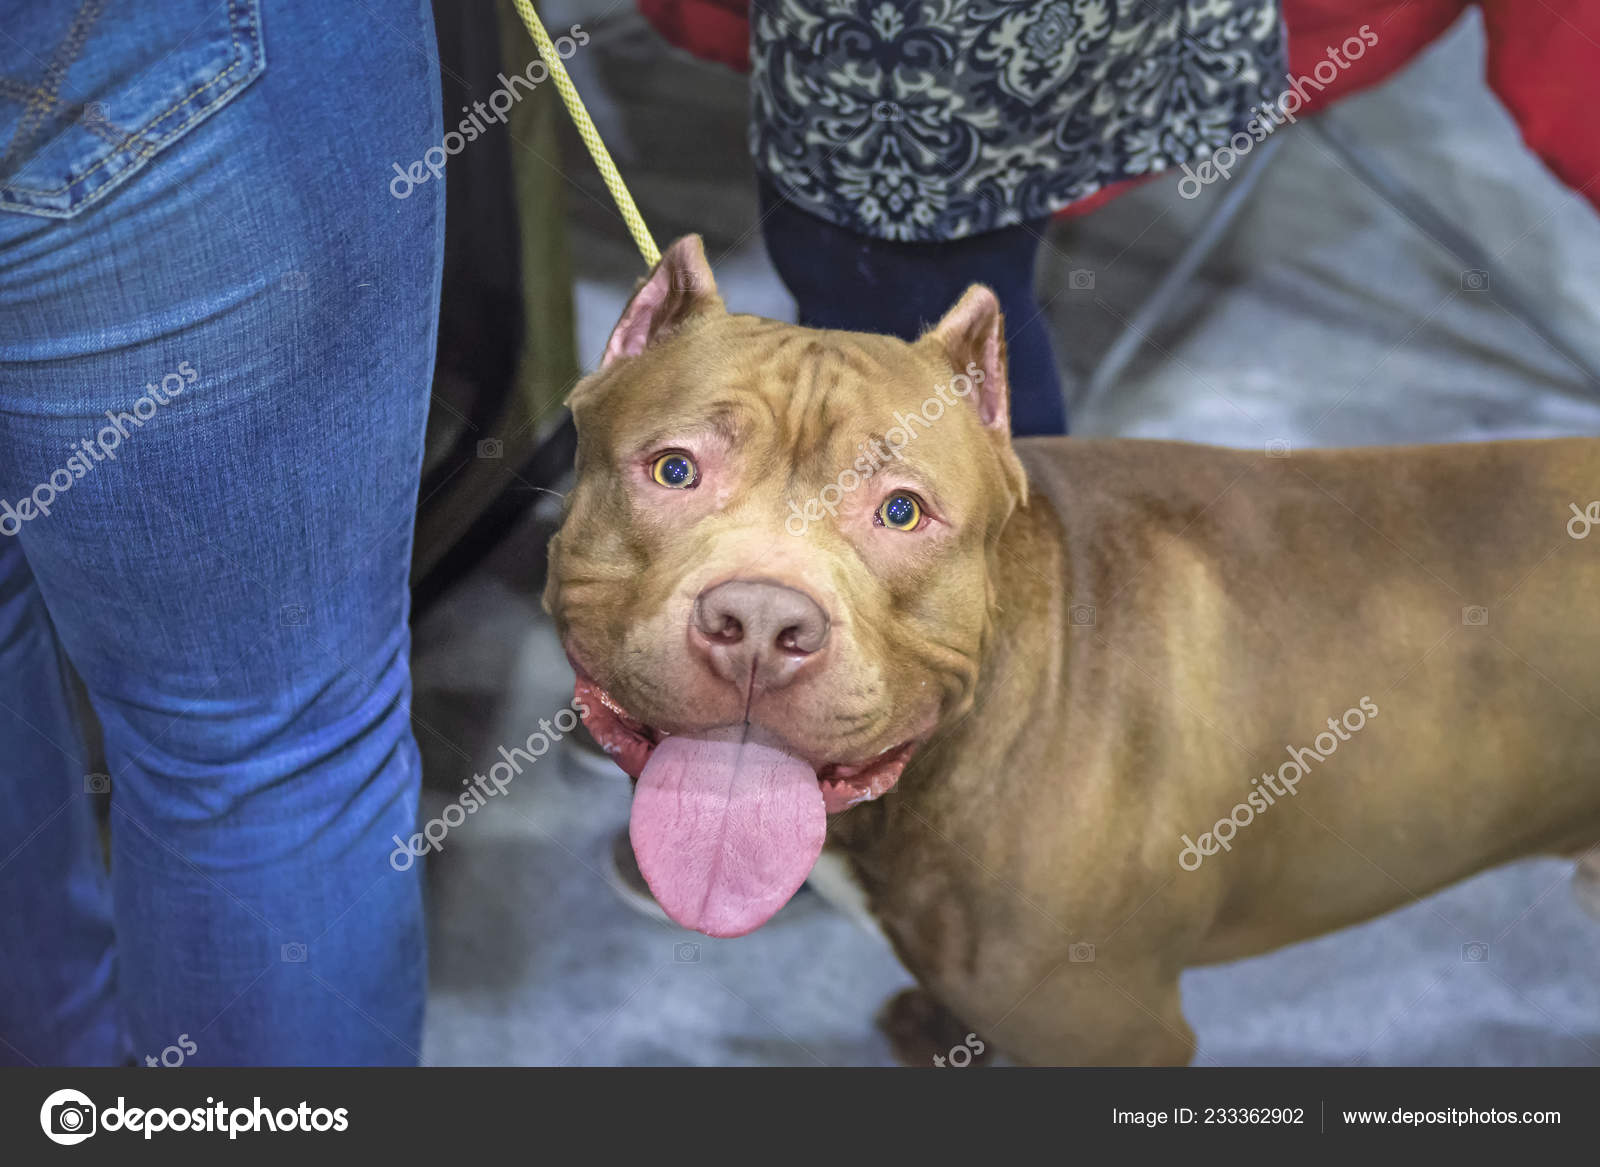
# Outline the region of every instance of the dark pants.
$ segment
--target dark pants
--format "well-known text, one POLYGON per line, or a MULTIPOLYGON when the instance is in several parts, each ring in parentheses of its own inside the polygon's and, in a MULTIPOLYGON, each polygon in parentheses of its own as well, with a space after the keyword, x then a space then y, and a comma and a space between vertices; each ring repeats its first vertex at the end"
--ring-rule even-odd
POLYGON ((761 183, 762 225, 766 247, 783 281, 797 302, 800 322, 807 326, 891 334, 911 341, 939 320, 971 283, 986 283, 999 297, 1005 317, 1009 365, 1012 431, 1017 436, 1065 433, 1067 429, 1066 409, 1045 320, 1033 291, 1034 267, 1046 219, 948 242, 904 243, 880 240, 840 228, 789 203, 767 184, 761 183))

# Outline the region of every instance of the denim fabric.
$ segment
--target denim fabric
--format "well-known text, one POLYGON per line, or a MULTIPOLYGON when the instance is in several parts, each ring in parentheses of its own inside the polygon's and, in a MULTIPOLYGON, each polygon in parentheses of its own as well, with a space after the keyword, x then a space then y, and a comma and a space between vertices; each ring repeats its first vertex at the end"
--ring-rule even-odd
POLYGON ((799 322, 809 326, 888 334, 912 341, 941 318, 971 283, 986 283, 998 296, 1005 319, 1012 433, 1016 436, 1063 434, 1068 430, 1067 410, 1046 320, 1033 290, 1037 257, 1048 219, 953 240, 906 243, 875 238, 836 225, 789 201, 764 180, 760 186, 763 239, 775 267, 797 304, 799 322))
POLYGON ((405 1064, 417 1060, 425 984, 420 867, 394 871, 391 836, 413 830, 420 772, 409 716, 407 573, 435 339, 443 238, 443 183, 429 182, 403 201, 388 192, 392 166, 418 157, 442 135, 434 30, 425 0, 378 7, 279 0, 0 0, 0 411, 0 1062, 106 1064, 180 1047, 192 1064, 405 1064), (103 731, 108 775, 90 774, 69 698, 68 662, 81 678, 103 731), (109 812, 109 870, 96 812, 109 812))

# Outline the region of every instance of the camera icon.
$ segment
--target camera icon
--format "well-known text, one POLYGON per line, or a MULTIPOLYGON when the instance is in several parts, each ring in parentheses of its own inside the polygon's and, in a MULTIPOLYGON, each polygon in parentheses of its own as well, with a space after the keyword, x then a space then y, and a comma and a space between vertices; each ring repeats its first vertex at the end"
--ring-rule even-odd
POLYGON ((97 1112, 94 1104, 87 1096, 76 1090, 65 1089, 55 1091, 47 1097, 40 1111, 41 1126, 46 1136, 53 1142, 63 1145, 75 1145, 94 1135, 97 1129, 97 1112))
POLYGON ((86 125, 105 125, 109 123, 109 108, 104 102, 89 102, 84 107, 81 119, 86 125))
POLYGON ((1075 963, 1091 963, 1095 961, 1096 955, 1096 948, 1094 944, 1085 942, 1080 942, 1070 945, 1068 954, 1069 961, 1075 963))
POLYGON ((1091 627, 1096 625, 1097 609, 1091 605, 1078 604, 1069 607, 1069 624, 1073 627, 1091 627))
POLYGON ((689 942, 682 942, 675 945, 674 950, 674 962, 679 963, 700 963, 701 946, 697 943, 689 942))
POLYGON ((1488 963, 1490 948, 1487 942, 1470 942, 1462 945, 1461 958, 1464 963, 1488 963))
POLYGON ((92 1135, 94 1131, 96 1116, 92 1108, 79 1103, 65 1102, 53 1107, 51 1115, 51 1128, 53 1133, 70 1135, 77 1134, 92 1135))
POLYGON ((111 790, 111 779, 109 775, 104 773, 91 773, 84 776, 84 789, 86 794, 109 794, 111 790))
POLYGON ((481 459, 499 459, 503 457, 503 442, 499 439, 485 439, 477 442, 477 456, 481 459))
POLYGON ((309 287, 310 280, 308 274, 303 271, 295 270, 283 273, 279 279, 280 288, 285 291, 302 291, 309 287))
POLYGON ((905 120, 905 112, 900 105, 892 101, 885 100, 874 103, 871 113, 873 120, 883 122, 896 122, 905 120))
POLYGON ((1461 274, 1461 288, 1466 291, 1486 291, 1490 289, 1490 276, 1488 272, 1480 269, 1470 269, 1461 274))
POLYGON ((1489 613, 1486 607, 1475 605, 1462 607, 1462 625, 1467 626, 1487 626, 1489 622, 1489 613))
POLYGON ((1266 457, 1278 459, 1288 459, 1291 455, 1291 442, 1287 439, 1274 439, 1268 441, 1265 446, 1266 457))
POLYGON ((1076 291, 1094 290, 1096 285, 1096 274, 1093 270, 1085 269, 1077 269, 1069 271, 1068 280, 1069 289, 1076 291))
POLYGON ((295 604, 283 605, 280 611, 280 624, 285 627, 296 627, 305 626, 308 621, 308 611, 303 605, 295 604))
POLYGON ((308 956, 308 946, 302 942, 290 942, 282 945, 280 951, 281 961, 285 963, 306 963, 308 956))

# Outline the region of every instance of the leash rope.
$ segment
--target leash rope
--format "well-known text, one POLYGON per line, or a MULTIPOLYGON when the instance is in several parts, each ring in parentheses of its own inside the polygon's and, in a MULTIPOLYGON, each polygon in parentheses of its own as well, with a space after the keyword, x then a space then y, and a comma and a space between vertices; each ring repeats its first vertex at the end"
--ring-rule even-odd
POLYGON ((514 6, 534 41, 578 133, 588 149, 646 265, 653 269, 660 260, 660 253, 627 187, 600 136, 545 27, 533 8, 531 0, 513 0, 514 6))

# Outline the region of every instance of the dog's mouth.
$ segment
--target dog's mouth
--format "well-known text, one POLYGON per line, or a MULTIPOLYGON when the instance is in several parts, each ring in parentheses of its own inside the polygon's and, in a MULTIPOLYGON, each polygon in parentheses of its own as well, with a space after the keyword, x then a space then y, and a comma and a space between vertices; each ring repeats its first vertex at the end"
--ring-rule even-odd
POLYGON ((756 725, 729 725, 692 733, 663 733, 634 717, 610 694, 579 669, 574 696, 590 734, 636 783, 629 831, 641 872, 666 913, 679 924, 715 936, 737 936, 753 930, 776 913, 805 881, 820 854, 826 835, 826 816, 881 796, 894 786, 917 745, 915 738, 858 762, 816 762, 792 753, 781 740, 756 725))
MULTIPOLYGON (((581 718, 596 742, 631 778, 639 778, 656 747, 668 736, 633 717, 605 690, 580 670, 575 685, 575 699, 589 710, 581 718)), ((832 815, 884 795, 895 785, 918 744, 916 738, 888 748, 873 757, 854 763, 833 762, 814 767, 828 813, 832 815)))

